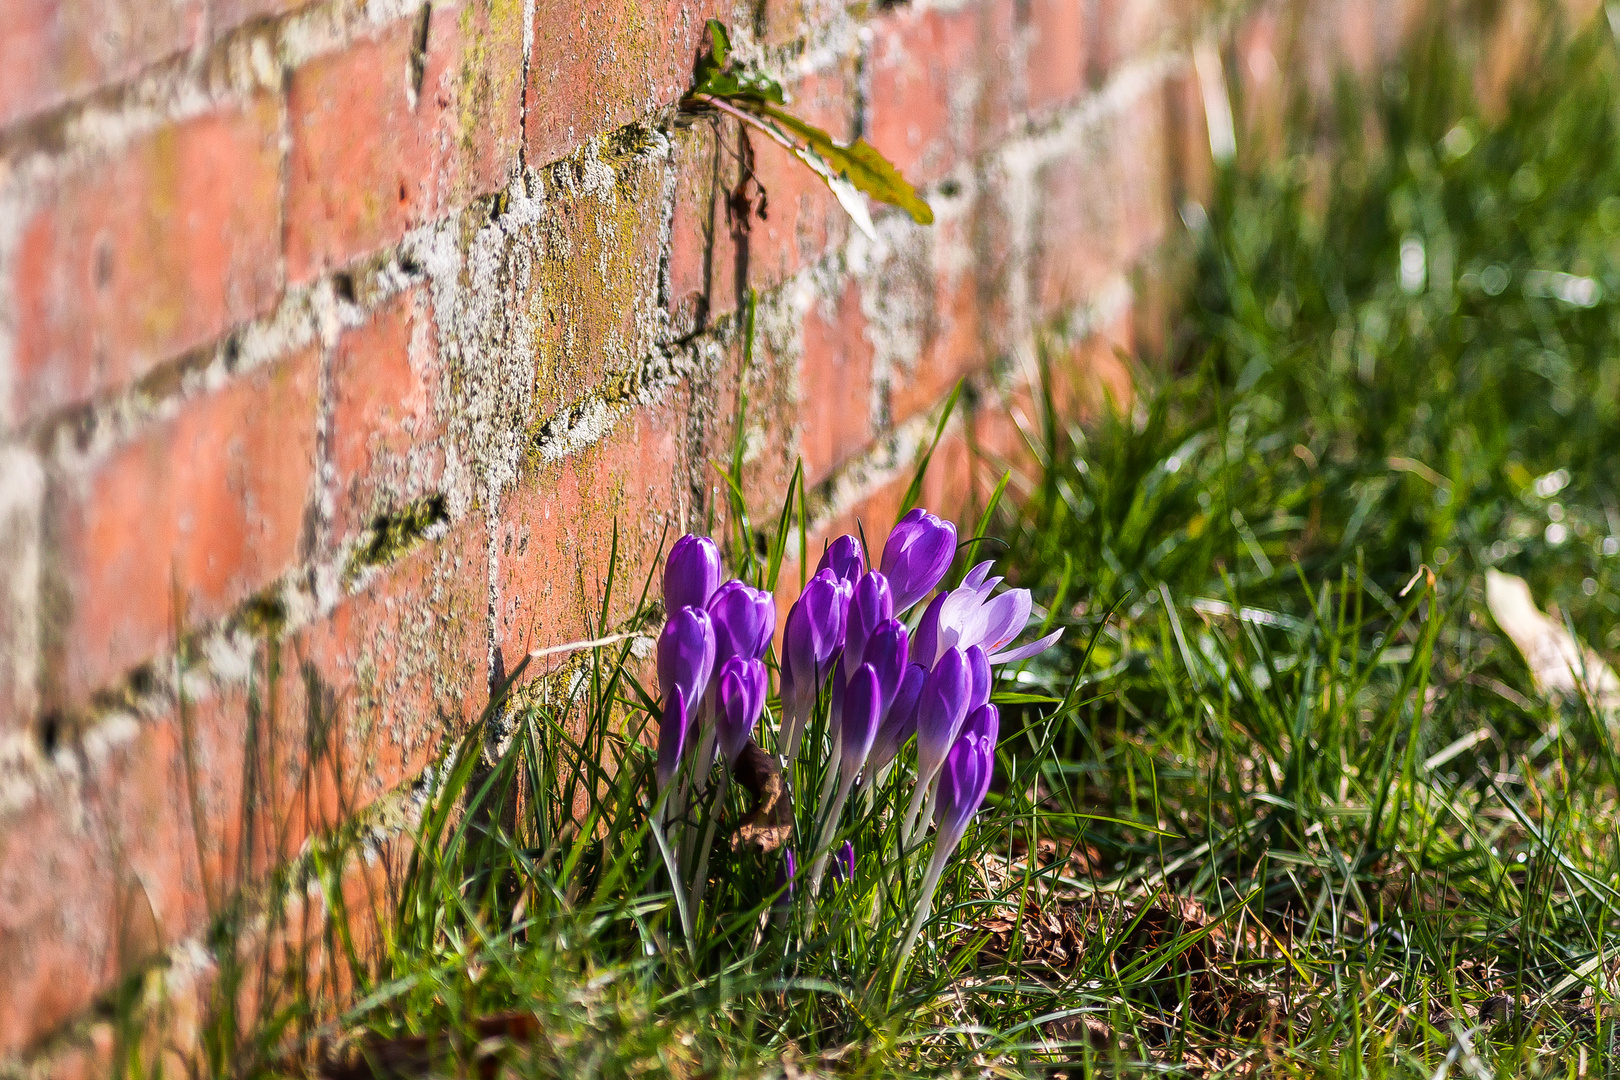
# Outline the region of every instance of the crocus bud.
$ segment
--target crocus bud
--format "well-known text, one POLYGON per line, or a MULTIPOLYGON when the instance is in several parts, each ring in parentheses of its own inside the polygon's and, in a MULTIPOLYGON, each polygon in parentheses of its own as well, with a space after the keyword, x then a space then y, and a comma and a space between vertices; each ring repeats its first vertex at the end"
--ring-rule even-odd
POLYGON ((762 712, 767 691, 767 670, 759 659, 733 657, 718 669, 718 698, 719 710, 717 719, 718 745, 729 766, 735 766, 762 712))
POLYGON ((946 651, 936 664, 922 686, 917 713, 918 759, 918 787, 926 787, 932 783, 951 747, 955 743, 967 714, 972 684, 969 664, 962 650, 952 648, 946 651))
POLYGON ((891 762, 915 731, 918 703, 927 672, 920 664, 909 664, 891 701, 868 756, 866 769, 875 776, 891 762))
POLYGON ((902 612, 910 608, 936 586, 949 568, 955 554, 956 530, 954 525, 917 507, 906 515, 892 530, 885 545, 880 565, 882 573, 889 578, 894 594, 894 608, 902 612))
POLYGON ((898 690, 909 663, 909 650, 908 635, 903 623, 894 618, 878 627, 869 637, 865 645, 863 662, 873 667, 877 675, 882 702, 882 710, 886 713, 898 690))
POLYGON ((851 841, 846 840, 834 855, 831 869, 835 882, 845 883, 853 880, 855 856, 854 848, 851 841))
POLYGON ((963 725, 961 738, 971 735, 988 741, 992 753, 999 741, 999 711, 994 705, 984 704, 971 711, 963 725))
POLYGON ((796 688, 808 688, 811 694, 827 672, 832 659, 843 644, 851 594, 850 586, 828 569, 818 572, 808 583, 788 614, 784 635, 784 681, 796 688))
POLYGON ((988 704, 992 687, 991 667, 985 652, 981 647, 975 645, 966 650, 971 682, 968 709, 970 714, 975 710, 988 704))
POLYGON ((853 583, 859 579, 866 570, 863 550, 857 537, 845 533, 833 540, 827 547, 816 570, 831 569, 842 580, 853 583))
POLYGON ((677 687, 668 693, 660 726, 655 767, 655 774, 659 791, 663 790, 674 776, 684 753, 688 729, 688 716, 685 698, 681 690, 677 687))
POLYGON ((751 587, 741 581, 731 580, 719 586, 707 602, 707 609, 714 624, 716 643, 716 665, 722 665, 732 658, 759 659, 771 640, 775 624, 775 601, 769 593, 751 587))
POLYGON ((936 827, 936 859, 953 851, 959 843, 973 817, 984 802, 991 780, 994 758, 994 742, 978 733, 965 733, 950 750, 941 772, 939 794, 934 816, 936 827))
POLYGON ((713 670, 715 651, 715 640, 712 622, 707 613, 700 608, 687 606, 678 609, 668 620, 657 643, 657 670, 661 689, 667 697, 678 688, 690 708, 703 697, 713 670))
POLYGON ((663 585, 666 612, 672 614, 684 606, 704 607, 721 581, 721 562, 719 550, 711 538, 687 533, 675 542, 667 559, 663 585))
POLYGON ((851 677, 845 691, 842 724, 840 775, 848 781, 855 777, 866 760, 876 735, 881 717, 882 696, 877 674, 871 664, 861 666, 851 677))
POLYGON ((855 585, 849 608, 848 626, 845 641, 845 653, 844 670, 852 672, 866 661, 866 641, 884 624, 893 619, 894 609, 893 598, 888 581, 881 573, 868 571, 855 585))

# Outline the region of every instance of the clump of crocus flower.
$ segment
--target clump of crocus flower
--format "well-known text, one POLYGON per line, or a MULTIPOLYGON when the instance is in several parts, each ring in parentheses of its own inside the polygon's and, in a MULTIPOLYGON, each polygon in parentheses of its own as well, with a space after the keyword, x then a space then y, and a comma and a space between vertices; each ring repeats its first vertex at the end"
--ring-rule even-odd
MULTIPOLYGON (((895 775, 907 802, 898 822, 902 848, 909 851, 928 822, 934 825, 933 845, 901 956, 908 955, 929 912, 940 877, 986 796, 994 766, 1000 715, 990 702, 995 668, 1034 657, 1059 639, 1059 631, 1018 646, 1033 608, 1028 590, 999 588, 988 561, 972 568, 956 588, 939 589, 957 553, 954 525, 918 508, 895 524, 873 569, 860 539, 846 534, 831 541, 783 622, 779 659, 770 664, 777 609, 772 594, 741 580, 722 581, 720 550, 707 536, 683 535, 669 554, 662 583, 667 619, 656 648, 662 711, 655 772, 660 798, 659 824, 694 807, 708 811, 690 891, 694 908, 704 897, 708 861, 731 776, 752 740, 775 757, 804 833, 795 840, 810 869, 798 872, 792 849, 785 850, 777 871, 788 887, 777 905, 794 895, 815 898, 831 861, 834 879, 847 885, 855 878, 855 846, 844 812, 858 789, 870 814, 873 792, 895 775), (771 724, 770 672, 777 670, 776 724, 771 724), (722 771, 712 800, 702 801, 717 763, 722 771)), ((696 821, 683 822, 690 833, 675 849, 691 853, 696 821)), ((895 866, 897 852, 879 852, 874 865, 895 866)), ((669 867, 677 877, 684 855, 669 867)))

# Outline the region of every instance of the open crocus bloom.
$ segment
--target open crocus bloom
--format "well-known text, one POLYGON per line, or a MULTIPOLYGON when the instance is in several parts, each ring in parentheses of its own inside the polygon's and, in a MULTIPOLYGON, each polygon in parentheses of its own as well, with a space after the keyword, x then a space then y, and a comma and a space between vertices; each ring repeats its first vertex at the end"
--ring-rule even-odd
POLYGON ((983 649, 991 666, 1026 660, 1042 652, 1061 637, 1061 629, 1017 648, 1007 648, 1027 626, 1032 608, 1031 596, 1027 589, 1009 589, 995 596, 993 592, 1003 579, 987 577, 991 564, 987 561, 976 566, 967 576, 960 587, 936 597, 923 616, 913 643, 913 659, 930 667, 950 648, 965 650, 977 646, 983 649))

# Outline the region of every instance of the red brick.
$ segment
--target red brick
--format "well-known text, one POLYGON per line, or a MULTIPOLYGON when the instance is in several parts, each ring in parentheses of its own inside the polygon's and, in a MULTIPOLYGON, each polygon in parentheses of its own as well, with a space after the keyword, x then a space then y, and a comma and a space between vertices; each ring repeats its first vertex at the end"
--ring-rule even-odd
POLYGON ((1076 101, 1086 89, 1089 34, 1084 17, 1085 0, 1029 0, 1025 75, 1028 106, 1033 112, 1041 112, 1076 101))
POLYGON ((487 571, 485 531, 471 518, 445 539, 413 552, 329 615, 278 644, 273 680, 266 645, 256 648, 253 697, 237 686, 190 706, 185 724, 174 713, 142 722, 127 736, 81 758, 77 784, 57 784, 0 820, 0 975, 9 989, 0 999, 0 1055, 18 1050, 84 1008, 127 972, 162 950, 201 932, 222 903, 298 852, 309 837, 343 823, 425 769, 447 734, 462 733, 487 699, 487 571))
MULTIPOLYGON (((850 219, 828 187, 800 158, 756 132, 750 134, 755 178, 766 197, 764 219, 750 218, 747 237, 748 283, 766 290, 787 281, 791 276, 843 244, 856 231, 850 219)), ((841 65, 802 79, 792 87, 790 110, 840 140, 848 140, 853 119, 855 70, 852 57, 841 65)), ((882 207, 874 202, 869 205, 874 217, 882 207)), ((750 189, 756 199, 760 190, 750 189)))
POLYGON ((473 197, 500 188, 516 166, 520 135, 522 47, 522 0, 468 0, 458 7, 432 7, 419 97, 413 107, 409 91, 411 54, 417 28, 414 18, 391 23, 374 39, 355 42, 345 51, 311 61, 293 73, 287 96, 292 142, 287 213, 288 276, 295 284, 398 239, 406 230, 444 214, 473 197))
POLYGON ((813 487, 831 474, 838 465, 866 449, 873 436, 873 419, 871 414, 872 352, 860 306, 860 288, 851 280, 836 300, 815 302, 805 318, 800 376, 801 449, 807 482, 813 487))
POLYGON ((870 63, 869 140, 914 184, 934 182, 992 147, 1008 131, 1014 57, 1012 0, 978 0, 953 11, 896 5, 874 20, 870 63))
POLYGON ((180 588, 190 626, 218 617, 295 565, 315 464, 317 363, 308 351, 241 378, 223 389, 189 401, 176 418, 160 423, 81 478, 63 481, 55 495, 69 608, 52 666, 59 706, 75 707, 101 685, 160 650, 171 638, 174 617, 171 587, 180 588))
POLYGON ((936 406, 958 380, 984 367, 1013 343, 1005 339, 1011 323, 1007 295, 1010 261, 1009 226, 1001 200, 983 194, 958 211, 941 215, 932 228, 920 231, 867 277, 871 308, 882 338, 915 342, 914 354, 894 357, 887 402, 891 421, 897 425, 936 406))
POLYGON ((141 3, 137 0, 9 0, 0 22, 0 95, 0 127, 20 121, 116 81, 133 77, 145 66, 186 51, 194 43, 202 21, 203 0, 182 0, 160 4, 141 3))
POLYGON ((675 102, 690 87, 696 59, 710 47, 706 18, 731 14, 718 0, 609 0, 584 6, 570 0, 537 0, 525 127, 529 163, 539 166, 564 158, 593 137, 623 126, 657 106, 675 102))
POLYGON ((364 325, 345 331, 334 350, 331 372, 332 409, 330 455, 333 472, 335 535, 340 539, 354 534, 377 514, 389 512, 434 490, 442 470, 442 451, 435 437, 441 432, 433 399, 441 376, 432 317, 427 296, 417 289, 383 303, 364 325))
POLYGON ((660 300, 662 240, 666 224, 663 191, 665 163, 650 155, 631 153, 611 160, 615 182, 580 184, 583 162, 578 159, 553 166, 549 172, 556 185, 545 216, 515 239, 528 252, 530 269, 523 284, 527 291, 511 303, 525 314, 532 332, 534 376, 530 409, 541 423, 601 388, 604 381, 634 376, 653 344, 650 316, 660 300))
POLYGON ((1090 80, 1098 86, 1129 63, 1174 48, 1189 37, 1196 28, 1203 9, 1195 0, 1097 0, 1096 15, 1088 65, 1090 80))
POLYGON ((23 227, 14 286, 19 307, 16 398, 11 411, 20 421, 126 384, 180 351, 212 340, 231 325, 267 311, 279 295, 279 121, 276 101, 266 94, 236 108, 168 126, 139 140, 114 159, 73 171, 48 187, 43 203, 23 227))
MULTIPOLYGON (((619 556, 610 626, 630 615, 662 545, 665 550, 685 531, 703 529, 705 516, 694 500, 694 481, 707 487, 715 481, 712 463, 722 452, 716 439, 705 454, 689 445, 692 413, 675 401, 626 415, 604 440, 580 454, 545 466, 523 480, 501 505, 497 551, 495 639, 507 668, 513 668, 528 651, 582 638, 601 629, 597 623, 603 586, 608 576, 614 531, 617 526, 619 556)), ((660 578, 654 576, 650 598, 657 598, 660 578)))
POLYGON ((1037 176, 1039 196, 1032 235, 1036 238, 1031 295, 1043 317, 1052 317, 1096 301, 1101 290, 1165 237, 1171 218, 1170 149, 1167 143, 1166 102, 1161 83, 1145 89, 1135 98, 1090 128, 1082 147, 1043 166, 1037 176))
POLYGON ((683 338, 707 326, 711 321, 737 308, 737 247, 734 241, 733 223, 727 212, 728 197, 737 184, 738 123, 727 118, 713 124, 701 123, 674 132, 675 153, 673 162, 676 190, 671 218, 669 262, 669 301, 672 337, 683 338))

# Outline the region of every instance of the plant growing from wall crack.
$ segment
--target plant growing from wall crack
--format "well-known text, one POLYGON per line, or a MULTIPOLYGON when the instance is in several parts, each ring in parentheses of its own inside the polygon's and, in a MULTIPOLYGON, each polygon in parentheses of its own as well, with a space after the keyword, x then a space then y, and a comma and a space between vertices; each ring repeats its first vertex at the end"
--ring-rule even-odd
POLYGON ((708 20, 713 52, 698 63, 694 85, 681 103, 687 112, 717 111, 761 132, 799 158, 824 181, 859 228, 875 240, 875 230, 860 192, 904 210, 919 224, 932 224, 933 210, 889 160, 860 137, 847 144, 839 143, 827 132, 787 112, 781 84, 756 68, 733 60, 728 31, 718 20, 708 20))

